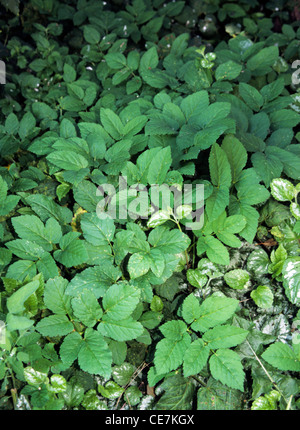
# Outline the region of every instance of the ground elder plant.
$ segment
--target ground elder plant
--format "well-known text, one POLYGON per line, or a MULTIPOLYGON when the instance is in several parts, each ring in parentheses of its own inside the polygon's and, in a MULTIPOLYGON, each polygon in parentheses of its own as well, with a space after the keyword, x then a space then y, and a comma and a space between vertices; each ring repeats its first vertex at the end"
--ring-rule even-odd
POLYGON ((299 410, 300 332, 300 205, 299 85, 298 78, 300 9, 296 2, 214 1, 179 1, 143 0, 102 2, 97 0, 32 0, 0 2, 1 42, 0 141, 0 409, 63 410, 299 410))

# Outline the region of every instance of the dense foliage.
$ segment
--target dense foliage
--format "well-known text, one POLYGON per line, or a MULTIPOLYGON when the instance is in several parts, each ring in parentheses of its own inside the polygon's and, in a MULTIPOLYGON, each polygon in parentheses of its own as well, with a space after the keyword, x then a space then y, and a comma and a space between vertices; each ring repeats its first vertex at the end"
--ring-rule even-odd
POLYGON ((196 0, 176 1, 152 0, 114 1, 15 0, 2 2, 0 15, 1 35, 0 54, 6 65, 6 84, 0 86, 0 242, 0 409, 148 409, 155 410, 268 409, 296 409, 300 407, 298 373, 300 369, 300 208, 298 198, 300 190, 300 135, 295 128, 300 122, 298 88, 291 76, 298 73, 292 63, 300 58, 300 7, 293 1, 275 0, 260 5, 258 1, 196 0), (169 206, 150 213, 150 194, 146 203, 148 217, 138 217, 143 187, 166 184, 181 191, 186 184, 204 186, 204 226, 196 230, 186 228, 193 205, 184 204, 175 210, 174 199, 169 206), (98 186, 113 185, 117 192, 116 208, 122 208, 120 176, 128 178, 130 210, 126 216, 100 217, 98 209, 107 205, 107 197, 98 186))

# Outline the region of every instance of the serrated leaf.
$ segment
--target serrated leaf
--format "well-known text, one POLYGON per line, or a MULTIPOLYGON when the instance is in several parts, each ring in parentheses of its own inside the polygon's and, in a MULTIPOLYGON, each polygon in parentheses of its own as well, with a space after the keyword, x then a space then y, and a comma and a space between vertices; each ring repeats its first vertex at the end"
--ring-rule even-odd
POLYGON ((106 108, 101 108, 100 113, 100 118, 103 125, 106 131, 107 132, 115 139, 120 139, 123 133, 124 127, 118 115, 110 109, 106 108))
POLYGON ((218 349, 211 357, 209 361, 209 365, 211 373, 213 377, 229 387, 237 389, 243 392, 244 390, 244 382, 245 376, 242 365, 241 360, 239 356, 236 352, 229 349, 218 349))
POLYGON ((241 142, 235 137, 230 134, 225 136, 222 143, 221 147, 226 154, 231 169, 232 181, 234 185, 237 181, 240 173, 242 171, 246 164, 248 156, 247 157, 247 152, 245 148, 241 142))
POLYGON ((131 279, 135 279, 144 275, 149 271, 151 263, 150 255, 148 253, 144 252, 137 252, 132 255, 129 259, 128 264, 128 270, 131 279))
POLYGON ((210 235, 209 235, 204 237, 204 236, 199 238, 197 244, 197 251, 198 255, 202 255, 205 251, 208 258, 214 263, 224 265, 228 265, 230 261, 229 254, 227 248, 217 239, 210 235))
POLYGON ((263 104, 264 100, 262 96, 256 88, 243 82, 242 81, 239 85, 239 92, 242 97, 248 106, 253 110, 257 111, 260 109, 263 104))
POLYGON ((152 230, 149 235, 148 240, 150 244, 154 247, 158 249, 164 254, 177 254, 181 252, 186 250, 190 243, 190 238, 185 234, 176 229, 169 230, 164 227, 160 226, 152 230))
POLYGON ((197 298, 192 294, 191 294, 187 297, 186 297, 183 303, 182 308, 182 316, 185 321, 189 324, 196 320, 200 317, 201 313, 199 302, 197 298))
POLYGON ((227 158, 225 153, 221 147, 217 144, 214 144, 210 152, 209 161, 209 166, 211 178, 213 184, 218 187, 225 186, 229 187, 231 184, 231 172, 230 165, 227 158))
POLYGON ((37 331, 41 333, 44 336, 48 336, 52 337, 59 336, 63 336, 68 334, 74 329, 73 325, 69 319, 64 315, 51 315, 44 318, 39 321, 36 326, 37 331))
POLYGON ((111 320, 104 316, 102 321, 97 328, 103 335, 111 338, 118 341, 126 341, 130 340, 135 339, 143 333, 143 328, 142 324, 134 320, 130 317, 124 320, 111 320))
POLYGON ((109 244, 113 240, 115 229, 114 220, 109 218, 102 219, 98 217, 96 213, 84 213, 81 218, 81 226, 83 233, 83 235, 87 241, 96 246, 109 244))
POLYGON ((85 332, 85 336, 78 354, 78 363, 81 369, 86 372, 93 374, 98 374, 106 378, 109 378, 111 374, 112 354, 108 347, 108 346, 103 337, 99 332, 92 329, 93 328, 88 328, 85 332))
POLYGON ((80 154, 73 151, 65 150, 61 150, 59 151, 54 151, 47 156, 47 159, 53 164, 58 167, 62 169, 76 171, 88 167, 88 160, 80 154))
POLYGON ((187 349, 184 355, 183 364, 183 371, 185 377, 198 374, 202 370, 206 363, 208 359, 210 350, 208 346, 207 347, 202 339, 198 339, 191 343, 187 349))
POLYGON ((285 343, 281 342, 276 342, 267 348, 265 352, 262 354, 262 358, 268 362, 268 363, 277 368, 284 371, 290 370, 291 371, 300 371, 300 362, 295 353, 291 347, 285 343))
POLYGON ((243 342, 248 335, 248 331, 243 329, 239 327, 228 325, 220 325, 209 330, 204 334, 202 339, 207 342, 209 349, 229 348, 233 347, 243 342))
POLYGON ((60 356, 63 362, 71 366, 73 362, 77 359, 78 355, 78 353, 82 345, 83 340, 81 336, 78 332, 72 332, 65 337, 60 347, 60 356))
POLYGON ((180 340, 176 341, 167 338, 163 339, 157 344, 154 359, 154 363, 157 370, 161 373, 166 373, 170 371, 178 368, 182 363, 185 352, 189 345, 191 341, 190 336, 186 333, 180 340))
POLYGON ((70 298, 69 296, 65 295, 65 291, 68 284, 68 281, 62 277, 57 276, 53 279, 49 279, 45 285, 44 294, 44 302, 47 308, 54 312, 54 313, 63 315, 67 314, 71 311, 70 298))
POLYGON ((125 319, 129 317, 132 313, 136 307, 139 302, 140 296, 140 291, 132 285, 123 282, 119 282, 119 283, 111 286, 106 292, 103 297, 102 304, 104 309, 104 313, 108 319, 117 321, 125 319))
POLYGON ((274 297, 272 292, 270 288, 266 286, 259 286, 249 294, 259 308, 267 309, 271 307, 273 303, 273 299, 274 297))
POLYGON ((149 184, 152 185, 156 184, 161 185, 165 179, 172 162, 171 154, 171 150, 169 146, 168 147, 161 149, 153 158, 150 164, 147 179, 149 184))
POLYGON ((80 295, 72 299, 71 303, 75 315, 79 320, 81 322, 88 327, 93 327, 96 323, 101 317, 103 313, 101 308, 93 292, 89 290, 83 290, 80 295))
POLYGON ((101 266, 97 266, 88 268, 79 273, 78 272, 70 282, 66 289, 66 294, 71 296, 75 296, 81 293, 85 289, 89 289, 95 294, 96 298, 102 297, 107 289, 113 284, 115 284, 122 274, 119 268, 114 266, 110 262, 101 266))
POLYGON ((169 321, 160 326, 160 330, 165 337, 165 338, 176 341, 182 339, 184 335, 187 331, 187 327, 185 323, 183 321, 179 320, 172 320, 174 321, 169 321))
POLYGON ((235 312, 238 304, 238 300, 226 297, 222 297, 214 295, 212 295, 201 303, 200 308, 200 315, 195 322, 191 326, 193 330, 198 331, 205 332, 210 328, 223 323, 227 321, 235 312))

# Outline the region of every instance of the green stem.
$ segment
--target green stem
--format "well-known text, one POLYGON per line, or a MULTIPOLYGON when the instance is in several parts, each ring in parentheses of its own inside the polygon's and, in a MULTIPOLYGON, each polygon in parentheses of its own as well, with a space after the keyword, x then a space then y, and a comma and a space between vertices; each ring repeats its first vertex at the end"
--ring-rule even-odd
POLYGON ((247 343, 252 352, 268 378, 272 384, 280 394, 283 398, 287 405, 289 406, 289 401, 287 400, 282 392, 267 370, 255 352, 248 341, 246 340, 247 343))

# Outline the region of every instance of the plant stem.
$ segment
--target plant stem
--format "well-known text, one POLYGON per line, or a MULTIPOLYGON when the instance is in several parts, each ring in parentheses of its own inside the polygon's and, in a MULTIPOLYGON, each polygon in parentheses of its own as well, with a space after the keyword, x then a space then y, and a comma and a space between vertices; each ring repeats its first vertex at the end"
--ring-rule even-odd
POLYGON ((267 370, 255 352, 248 341, 246 339, 246 341, 248 345, 255 357, 258 362, 269 379, 272 384, 280 394, 283 398, 288 406, 289 406, 289 403, 280 389, 267 370))

